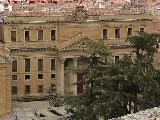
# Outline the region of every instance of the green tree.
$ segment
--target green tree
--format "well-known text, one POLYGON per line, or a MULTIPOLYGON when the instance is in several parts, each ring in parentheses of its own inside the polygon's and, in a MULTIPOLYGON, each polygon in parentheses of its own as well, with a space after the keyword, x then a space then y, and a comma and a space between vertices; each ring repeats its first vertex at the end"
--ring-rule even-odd
POLYGON ((159 35, 151 33, 140 33, 139 35, 130 37, 126 40, 130 41, 133 46, 134 50, 136 54, 133 64, 134 66, 134 73, 132 73, 133 81, 132 81, 134 84, 136 89, 132 90, 134 91, 133 101, 134 105, 134 111, 137 112, 139 106, 139 109, 145 109, 150 108, 155 106, 160 105, 159 99, 160 97, 159 90, 160 86, 159 81, 160 81, 158 77, 160 74, 159 75, 159 70, 156 70, 154 66, 154 59, 155 53, 157 53, 158 52, 160 39, 159 35), (138 97, 139 95, 139 99, 138 97))
POLYGON ((66 97, 65 102, 67 106, 67 111, 72 114, 65 119, 82 120, 98 120, 100 116, 106 119, 114 117, 117 117, 125 114, 128 113, 127 106, 126 96, 123 92, 122 87, 120 87, 120 83, 122 85, 124 80, 121 75, 122 74, 120 70, 117 65, 113 64, 110 60, 110 55, 109 50, 104 43, 105 42, 90 42, 92 43, 88 44, 87 49, 85 49, 86 56, 88 60, 88 67, 83 72, 84 78, 83 82, 84 82, 85 89, 83 93, 83 94, 76 96, 70 96, 66 97))
POLYGON ((83 72, 84 77, 83 81, 85 88, 83 94, 76 96, 67 96, 65 99, 65 105, 67 106, 67 110, 69 114, 65 119, 78 120, 97 120, 102 117, 106 120, 110 118, 118 117, 132 112, 136 112, 140 110, 160 105, 160 90, 159 92, 160 86, 160 70, 155 69, 153 64, 154 60, 155 53, 158 52, 159 46, 159 36, 155 34, 145 33, 141 33, 138 35, 129 37, 127 39, 131 44, 134 50, 130 55, 126 55, 120 60, 115 63, 110 61, 110 55, 109 50, 103 42, 91 42, 85 50, 86 54, 85 58, 86 57, 88 61, 88 67, 83 72))

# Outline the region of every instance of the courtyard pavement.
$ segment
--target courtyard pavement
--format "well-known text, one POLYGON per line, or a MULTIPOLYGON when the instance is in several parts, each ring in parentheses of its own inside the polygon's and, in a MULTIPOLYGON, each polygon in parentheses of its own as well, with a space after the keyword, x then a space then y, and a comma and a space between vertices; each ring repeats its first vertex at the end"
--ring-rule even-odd
POLYGON ((59 116, 48 111, 48 101, 37 101, 25 102, 21 102, 13 101, 12 104, 12 111, 10 115, 11 116, 0 117, 0 120, 54 120, 58 120, 59 116), (42 114, 46 117, 39 117, 40 114, 42 114), (37 115, 36 117, 35 112, 36 110, 37 115), (16 118, 17 116, 17 119, 16 118))

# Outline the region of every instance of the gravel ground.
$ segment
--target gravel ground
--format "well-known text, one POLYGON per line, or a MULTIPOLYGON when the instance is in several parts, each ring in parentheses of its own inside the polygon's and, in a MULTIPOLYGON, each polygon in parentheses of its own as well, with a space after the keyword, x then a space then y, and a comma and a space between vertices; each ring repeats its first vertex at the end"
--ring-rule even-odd
POLYGON ((129 114, 118 118, 110 119, 113 120, 160 120, 160 107, 156 107, 154 108, 148 109, 144 111, 140 111, 136 113, 132 114, 129 114))

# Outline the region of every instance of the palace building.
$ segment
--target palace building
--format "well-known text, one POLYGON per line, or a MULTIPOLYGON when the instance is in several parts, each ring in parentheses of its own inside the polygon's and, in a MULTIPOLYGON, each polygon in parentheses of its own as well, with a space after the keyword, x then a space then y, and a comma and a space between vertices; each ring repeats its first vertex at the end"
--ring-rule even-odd
POLYGON ((114 61, 121 58, 125 53, 129 53, 133 50, 130 45, 125 40, 128 36, 135 35, 141 32, 154 32, 153 25, 153 17, 150 15, 140 14, 142 15, 95 15, 87 12, 81 7, 77 7, 72 13, 68 13, 60 15, 48 16, 36 16, 32 15, 28 16, 22 15, 9 15, 3 18, 4 19, 0 27, 0 40, 6 47, 10 49, 11 55, 14 59, 11 66, 11 89, 12 97, 39 96, 43 96, 48 94, 49 88, 56 88, 56 93, 59 95, 63 95, 71 93, 77 95, 83 91, 83 85, 79 83, 76 87, 72 84, 82 79, 82 75, 74 73, 72 68, 84 68, 87 64, 85 60, 79 58, 85 54, 82 51, 83 45, 84 45, 92 40, 98 40, 105 41, 107 45, 111 48, 112 56, 114 61))

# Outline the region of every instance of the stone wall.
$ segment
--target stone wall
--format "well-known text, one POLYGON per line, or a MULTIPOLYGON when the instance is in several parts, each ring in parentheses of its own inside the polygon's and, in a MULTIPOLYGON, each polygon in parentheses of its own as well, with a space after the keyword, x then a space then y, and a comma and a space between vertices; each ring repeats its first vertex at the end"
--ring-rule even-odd
POLYGON ((0 116, 4 115, 8 115, 10 113, 11 109, 11 88, 10 73, 10 64, 8 63, 0 63, 0 116))

